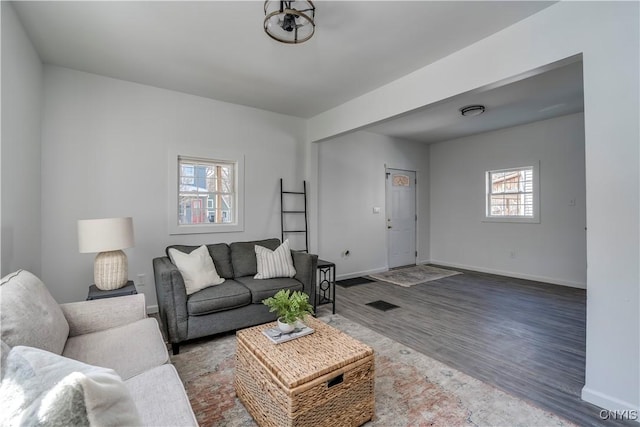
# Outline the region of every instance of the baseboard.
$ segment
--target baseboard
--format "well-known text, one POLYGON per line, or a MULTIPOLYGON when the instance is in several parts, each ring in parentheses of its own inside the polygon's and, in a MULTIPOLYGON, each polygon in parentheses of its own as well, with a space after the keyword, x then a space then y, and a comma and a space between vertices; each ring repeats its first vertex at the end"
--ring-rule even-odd
POLYGON ((366 276, 372 274, 384 272, 388 271, 388 267, 383 267, 385 268, 381 268, 363 271, 351 273, 336 275, 336 280, 342 280, 359 277, 366 276))
POLYGON ((523 274, 515 272, 505 271, 469 265, 453 263, 437 260, 431 260, 429 263, 452 268, 457 268, 492 274, 503 276, 535 281, 570 287, 584 289, 586 289, 586 284, 582 283, 574 282, 542 276, 523 274))
POLYGON ((151 306, 147 306, 146 309, 147 314, 151 314, 158 313, 159 310, 157 305, 153 305, 151 306))
POLYGON ((596 391, 584 386, 582 389, 581 396, 582 400, 586 401, 607 410, 605 415, 613 419, 614 415, 626 419, 630 419, 640 423, 640 407, 600 392, 596 391))
MULTIPOLYGON (((497 275, 541 282, 570 287, 582 289, 586 289, 586 284, 582 283, 568 281, 542 276, 524 274, 513 272, 468 265, 448 262, 444 261, 430 259, 428 260, 417 260, 415 264, 433 264, 440 265, 445 267, 462 269, 497 275)), ((379 273, 388 271, 388 267, 381 268, 357 272, 352 273, 340 274, 336 276, 336 280, 341 280, 365 276, 371 274, 379 273)))

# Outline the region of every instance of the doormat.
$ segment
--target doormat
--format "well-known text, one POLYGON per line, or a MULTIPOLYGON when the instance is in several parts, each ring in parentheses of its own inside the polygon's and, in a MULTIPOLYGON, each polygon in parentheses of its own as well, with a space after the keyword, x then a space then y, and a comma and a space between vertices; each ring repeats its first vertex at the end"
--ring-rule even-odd
POLYGON ((371 302, 364 305, 370 306, 379 310, 384 311, 393 310, 391 309, 399 308, 399 306, 393 304, 382 300, 378 300, 373 302, 371 302))
POLYGON ((375 281, 364 277, 355 277, 357 278, 353 278, 336 281, 336 285, 340 286, 345 288, 374 282, 375 281))
POLYGON ((394 284, 405 287, 410 287, 419 284, 455 275, 461 274, 463 273, 457 271, 444 269, 427 265, 417 265, 409 267, 390 270, 386 272, 368 275, 373 279, 394 284))

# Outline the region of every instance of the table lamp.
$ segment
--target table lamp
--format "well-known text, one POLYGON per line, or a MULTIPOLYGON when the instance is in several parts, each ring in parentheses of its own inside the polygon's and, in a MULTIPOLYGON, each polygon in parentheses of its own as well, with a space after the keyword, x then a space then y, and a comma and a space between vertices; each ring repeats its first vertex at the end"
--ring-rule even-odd
POLYGON ((121 249, 133 247, 134 243, 133 225, 131 216, 123 218, 113 218, 78 220, 78 241, 80 253, 98 253, 94 262, 94 280, 97 287, 102 290, 112 290, 122 288, 128 281, 128 263, 126 254, 121 249))

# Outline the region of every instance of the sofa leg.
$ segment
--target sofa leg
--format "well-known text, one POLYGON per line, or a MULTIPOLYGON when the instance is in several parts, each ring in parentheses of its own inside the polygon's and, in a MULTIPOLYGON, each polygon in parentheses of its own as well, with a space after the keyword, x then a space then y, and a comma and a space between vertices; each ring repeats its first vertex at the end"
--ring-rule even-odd
POLYGON ((172 343, 172 349, 173 355, 178 355, 179 353, 179 344, 177 343, 172 343))

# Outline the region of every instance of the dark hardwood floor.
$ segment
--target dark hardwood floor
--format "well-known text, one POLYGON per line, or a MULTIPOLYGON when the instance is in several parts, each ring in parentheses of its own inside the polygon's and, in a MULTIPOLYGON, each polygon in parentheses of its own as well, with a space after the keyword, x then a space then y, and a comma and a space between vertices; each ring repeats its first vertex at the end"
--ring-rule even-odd
POLYGON ((602 421, 599 416, 601 409, 580 399, 581 388, 584 384, 585 352, 586 291, 572 288, 469 271, 457 270, 465 273, 407 288, 379 282, 375 282, 344 288, 336 285, 337 313, 368 327, 467 374, 492 385, 583 426, 616 425, 638 426, 634 421, 602 421), (384 312, 364 304, 378 300, 383 300, 401 307, 384 312))

